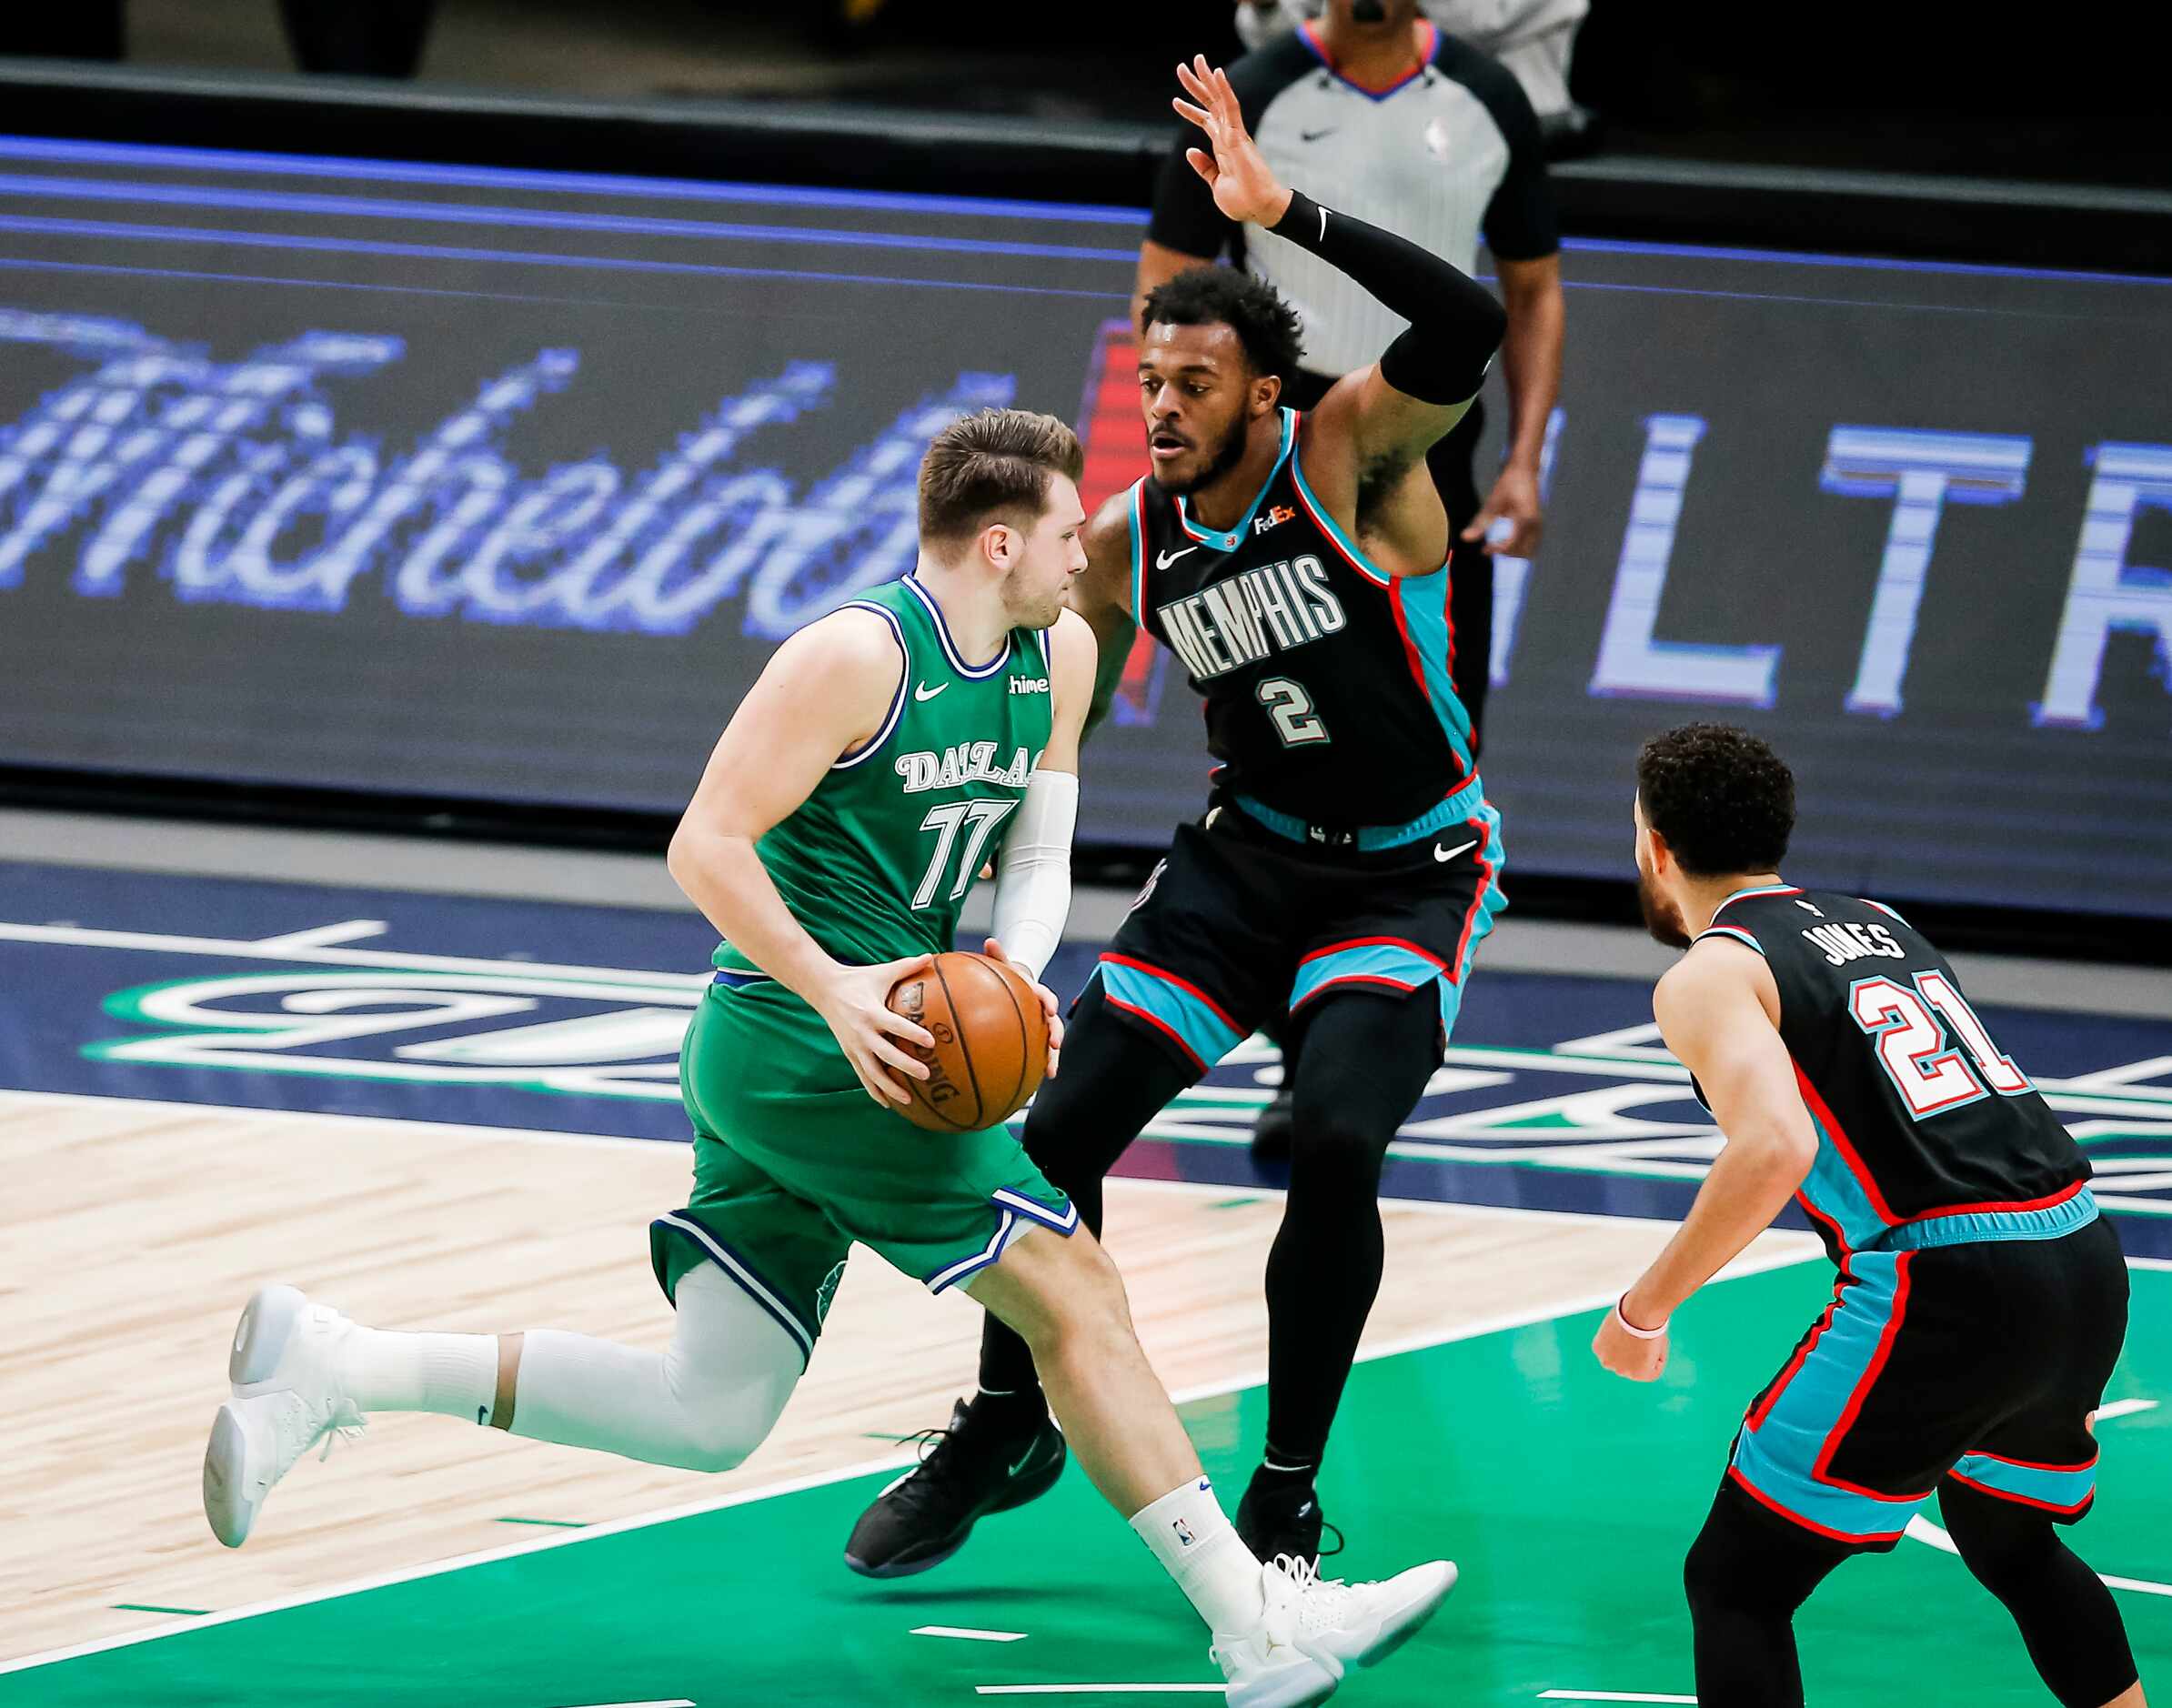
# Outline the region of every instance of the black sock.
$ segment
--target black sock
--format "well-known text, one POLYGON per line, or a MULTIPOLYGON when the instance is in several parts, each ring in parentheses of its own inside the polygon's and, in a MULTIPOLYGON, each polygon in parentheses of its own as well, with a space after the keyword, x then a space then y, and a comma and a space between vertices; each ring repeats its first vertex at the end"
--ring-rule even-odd
POLYGON ((997 1393, 982 1386, 970 1402, 970 1412, 977 1423, 993 1429, 1006 1437, 1030 1437, 1049 1419, 1045 1396, 1038 1382, 1031 1382, 1023 1388, 997 1393))
POLYGON ((1265 1490, 1310 1489, 1315 1482, 1319 1467, 1319 1456, 1284 1454, 1271 1439, 1266 1444, 1262 1462, 1253 1475, 1252 1482, 1265 1490))

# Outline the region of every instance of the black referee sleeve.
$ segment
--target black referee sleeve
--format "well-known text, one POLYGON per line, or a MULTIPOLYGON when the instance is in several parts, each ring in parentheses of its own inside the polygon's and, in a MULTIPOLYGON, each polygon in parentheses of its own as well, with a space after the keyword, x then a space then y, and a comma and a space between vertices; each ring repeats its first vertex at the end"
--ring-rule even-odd
POLYGON ((1191 138, 1182 138, 1163 160, 1157 180, 1148 235, 1150 241, 1183 254, 1213 259, 1229 245, 1237 227, 1216 206, 1211 188, 1186 159, 1183 148, 1191 138))
POLYGON ((1503 73, 1497 86, 1481 87, 1480 94, 1509 146, 1508 166, 1488 206, 1483 225, 1486 246, 1495 258, 1513 261, 1540 259, 1557 253, 1560 246, 1557 215, 1539 124, 1526 96, 1513 76, 1503 73))
POLYGON ((1423 402, 1445 406, 1474 397, 1506 330, 1506 315, 1493 296, 1445 259, 1391 232, 1321 206, 1297 190, 1272 234, 1330 262, 1373 295, 1382 305, 1412 324, 1386 350, 1380 362, 1383 377, 1397 390, 1423 402))

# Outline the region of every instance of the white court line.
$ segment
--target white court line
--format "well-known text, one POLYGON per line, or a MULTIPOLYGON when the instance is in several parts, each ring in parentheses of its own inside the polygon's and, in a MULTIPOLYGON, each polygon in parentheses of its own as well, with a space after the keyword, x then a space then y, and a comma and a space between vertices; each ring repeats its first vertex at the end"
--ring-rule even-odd
POLYGON ((2126 1261, 2131 1269, 2172 1271, 2172 1260, 2128 1255, 2126 1261))
MULTIPOLYGON (((1918 1513, 1911 1515, 1904 1532, 1905 1535, 1948 1554, 1959 1554, 1959 1549, 1946 1530, 1918 1513)), ((2107 1587, 2164 1597, 2172 1598, 2172 1584, 2098 1572, 2098 1577, 2107 1587)))
POLYGON ((0 922, 0 940, 141 950, 174 954, 530 978, 570 978, 667 985, 698 993, 713 981, 713 971, 682 972, 618 969, 377 950, 328 948, 280 949, 256 939, 234 939, 0 922))
POLYGON ((182 1620, 142 1631, 0 1662, 0 1675, 230 1623, 485 1564, 802 1491, 912 1464, 914 1454, 896 1454, 733 1492, 727 1495, 586 1526, 580 1530, 458 1556, 428 1564, 381 1572, 335 1585, 182 1620))
POLYGON ((277 949, 283 952, 299 949, 323 948, 384 934, 389 929, 387 920, 352 919, 304 929, 256 940, 259 949, 277 949))
POLYGON ((1539 1699, 1597 1703, 1621 1703, 1694 1704, 1698 1701, 1694 1695, 1587 1691, 1555 1689, 1539 1693, 1539 1699))
POLYGON ((912 1628, 909 1634, 954 1639, 997 1643, 1009 1643, 1025 1639, 1028 1633, 934 1625, 912 1628))
POLYGON ((697 1708, 697 1704, 688 1699, 671 1699, 667 1701, 589 1704, 578 1704, 575 1708, 697 1708))
POLYGON ((2095 1415, 2099 1422, 2116 1419, 2157 1408, 2162 1402, 2150 1399, 2129 1399, 2106 1404, 2098 1409, 2095 1415))
POLYGON ((1226 1685, 1220 1683, 1081 1683, 975 1686, 979 1695, 1151 1694, 1190 1693, 1224 1695, 1226 1685))
MULTIPOLYGON (((394 1125, 407 1132, 467 1140, 508 1141, 528 1144, 652 1149, 658 1146, 691 1142, 690 1128, 685 1140, 662 1140, 623 1134, 563 1132, 478 1123, 453 1123, 388 1115, 312 1110, 282 1110, 128 1097, 119 1094, 44 1091, 0 1087, 0 1104, 11 1100, 48 1107, 76 1108, 122 1103, 166 1116, 265 1123, 302 1120, 394 1125)), ((1564 1224, 1650 1222, 1654 1228, 1677 1226, 1678 1220, 1423 1199, 1388 1198, 1383 1203, 1439 1213, 1564 1224)), ((1251 1197, 1279 1199, 1286 1197, 1287 1186, 1136 1178, 1117 1174, 1109 1177, 1129 1188, 1222 1198, 1251 1197)), ((1815 1237, 1805 1231, 1780 1230, 1810 1241, 1815 1237)))
MULTIPOLYGON (((139 1631, 0 1662, 1 1675, 437 1575, 462 1569, 590 1542, 596 1539, 908 1466, 916 1462, 912 1452, 892 1455, 696 1502, 413 1567, 394 1570, 331 1586, 185 1619, 139 1631)), ((1604 1308, 1617 1297, 1608 1291, 1362 1348, 1353 1361, 1373 1361, 1604 1308)), ((1771 1252, 1729 1264, 1714 1280, 1725 1281, 1805 1261, 1820 1254, 1815 1249, 1771 1252)), ((1172 1392, 1171 1399, 1179 1406, 1260 1386, 1266 1381, 1264 1370, 1172 1392)), ((5 1093, 0 1095, 72 1099, 76 1094, 5 1093)), ((181 1105, 198 1112, 216 1106, 181 1105)), ((1170 1689, 1165 1686, 1132 1686, 1136 1689, 1170 1689)))

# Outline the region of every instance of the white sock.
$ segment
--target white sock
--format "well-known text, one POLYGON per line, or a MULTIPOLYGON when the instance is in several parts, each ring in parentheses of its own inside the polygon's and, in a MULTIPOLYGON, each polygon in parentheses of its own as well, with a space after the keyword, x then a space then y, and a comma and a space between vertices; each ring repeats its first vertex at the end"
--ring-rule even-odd
POLYGON ((498 1371, 498 1339, 494 1335, 377 1331, 357 1325, 343 1353, 341 1377, 350 1397, 363 1412, 395 1411, 437 1412, 488 1424, 492 1417, 498 1371))
POLYGON ((1131 1517, 1130 1522, 1214 1633, 1235 1633, 1249 1630, 1262 1612, 1262 1567, 1230 1524, 1207 1478, 1201 1477, 1164 1495, 1131 1517))

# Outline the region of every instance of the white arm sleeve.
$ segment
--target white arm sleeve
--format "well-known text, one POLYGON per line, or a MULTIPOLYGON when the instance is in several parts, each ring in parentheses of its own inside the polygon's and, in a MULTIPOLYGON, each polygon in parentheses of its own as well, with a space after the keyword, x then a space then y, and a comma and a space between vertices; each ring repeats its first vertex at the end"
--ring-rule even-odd
POLYGON ((1011 960, 1019 964, 1036 983, 1061 939, 1071 898, 1071 855, 1079 797, 1079 779, 1073 774, 1036 769, 1000 855, 991 933, 1011 960))

